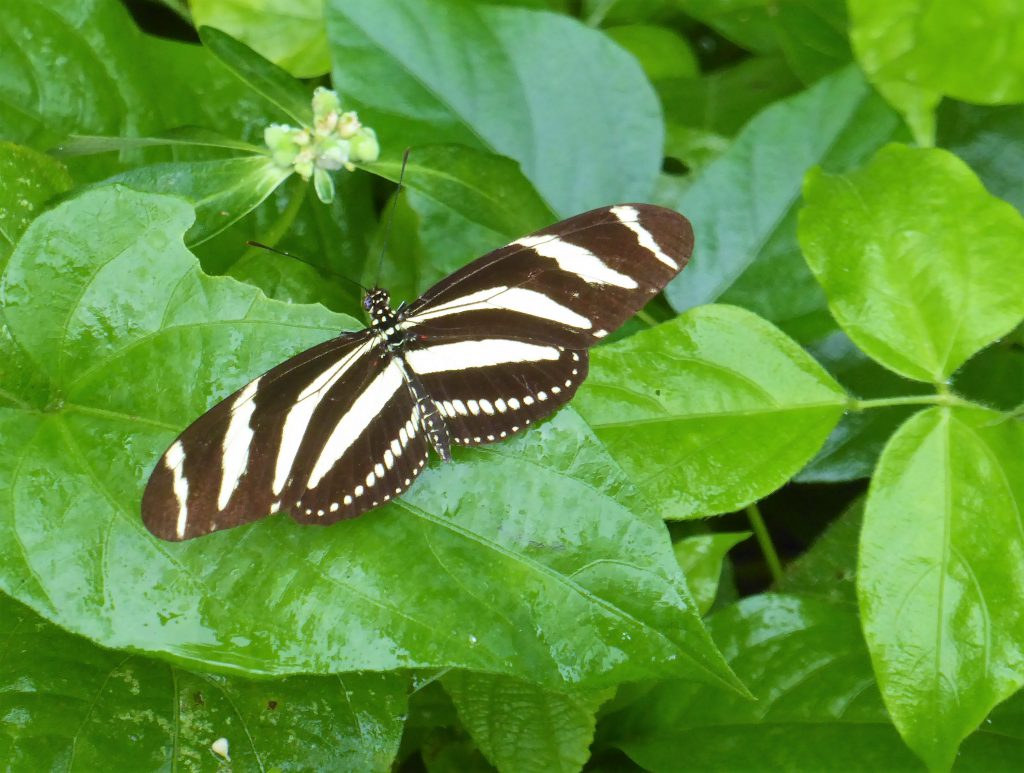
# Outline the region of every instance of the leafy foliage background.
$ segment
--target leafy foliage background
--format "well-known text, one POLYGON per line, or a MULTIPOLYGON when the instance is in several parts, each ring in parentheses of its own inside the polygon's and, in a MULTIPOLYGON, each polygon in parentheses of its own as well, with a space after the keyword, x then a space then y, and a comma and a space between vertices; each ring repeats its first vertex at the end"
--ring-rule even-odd
POLYGON ((508 0, 165 1, 27 0, 0 15, 0 672, 0 756, 11 769, 369 770, 1016 769, 1024 753, 1024 424, 1024 200, 1023 13, 1013 4, 859 0, 508 0), (488 249, 594 205, 649 200, 686 213, 698 234, 694 261, 660 298, 594 354, 591 375, 571 406, 523 437, 433 465, 404 499, 359 520, 320 530, 277 518, 180 545, 155 541, 139 521, 139 498, 153 463, 176 433, 219 398, 290 354, 359 324, 359 297, 334 274, 379 282, 403 301, 488 249), (261 132, 270 122, 308 123, 313 86, 330 84, 380 137, 381 159, 337 176, 330 204, 266 155, 261 132), (385 219, 405 147, 413 149, 378 278, 385 219), (244 246, 255 238, 309 258, 308 264, 244 246), (230 760, 213 749, 227 738, 230 760))

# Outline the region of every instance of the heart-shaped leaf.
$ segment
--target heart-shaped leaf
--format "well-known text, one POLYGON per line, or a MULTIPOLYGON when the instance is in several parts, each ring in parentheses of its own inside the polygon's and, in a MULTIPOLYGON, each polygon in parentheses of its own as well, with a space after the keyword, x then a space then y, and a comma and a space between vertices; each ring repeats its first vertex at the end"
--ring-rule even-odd
POLYGON ((909 378, 943 383, 970 356, 1024 320, 1024 263, 1016 258, 1024 252, 1024 219, 1012 206, 988 194, 968 166, 947 151, 891 145, 880 151, 863 169, 843 175, 829 175, 816 169, 809 173, 805 187, 806 205, 800 216, 800 242, 809 264, 829 298, 829 307, 842 328, 859 347, 883 365, 909 378))
POLYGON ((569 410, 515 441, 461 454, 457 464, 427 471, 407 498, 369 516, 324 529, 298 526, 285 516, 182 544, 164 544, 145 531, 138 514, 142 488, 152 466, 177 432, 202 411, 286 356, 351 326, 352 320, 317 307, 268 302, 258 291, 227 278, 207 278, 179 241, 192 215, 182 200, 111 187, 94 190, 41 215, 25 233, 2 278, 3 318, 31 376, 14 380, 0 418, 6 443, 0 454, 0 488, 9 492, 10 504, 0 515, 0 584, 48 617, 107 645, 161 653, 178 661, 250 673, 316 672, 453 666, 515 676, 549 687, 575 682, 586 687, 685 672, 740 689, 708 638, 679 571, 663 523, 632 511, 641 501, 586 426, 569 410))

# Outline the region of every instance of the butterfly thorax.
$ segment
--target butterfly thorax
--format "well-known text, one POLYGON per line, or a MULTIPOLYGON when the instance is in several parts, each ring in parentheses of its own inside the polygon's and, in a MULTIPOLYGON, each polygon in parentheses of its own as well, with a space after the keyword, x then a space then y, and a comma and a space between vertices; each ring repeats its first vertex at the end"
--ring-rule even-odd
POLYGON ((451 438, 445 421, 438 411, 433 399, 421 381, 409 367, 403 352, 407 340, 403 324, 403 312, 391 308, 389 294, 384 289, 376 288, 366 294, 363 304, 370 317, 371 327, 378 337, 385 352, 392 357, 402 372, 407 387, 417 406, 418 422, 440 456, 446 461, 450 461, 451 438))
POLYGON ((394 354, 400 352, 406 340, 405 333, 401 323, 401 317, 400 313, 391 308, 389 295, 386 290, 375 288, 367 293, 364 299, 363 304, 369 315, 372 329, 379 337, 383 346, 389 353, 394 354))

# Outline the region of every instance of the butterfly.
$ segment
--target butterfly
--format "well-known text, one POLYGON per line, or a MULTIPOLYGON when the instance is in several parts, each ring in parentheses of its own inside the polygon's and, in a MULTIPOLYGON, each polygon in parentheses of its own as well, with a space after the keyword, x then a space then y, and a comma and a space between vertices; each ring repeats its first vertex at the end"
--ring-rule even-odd
POLYGON ((142 517, 150 532, 166 540, 186 540, 284 511, 303 524, 328 524, 360 515, 403 494, 426 466, 431 446, 444 461, 451 461, 451 448, 497 442, 522 431, 569 401, 587 375, 589 349, 635 314, 687 265, 694 242, 689 220, 670 209, 644 204, 623 204, 598 209, 564 220, 480 257, 437 283, 412 303, 392 309, 387 291, 374 287, 362 301, 371 322, 366 329, 341 334, 284 361, 211 408, 177 437, 154 467, 142 499, 142 517))

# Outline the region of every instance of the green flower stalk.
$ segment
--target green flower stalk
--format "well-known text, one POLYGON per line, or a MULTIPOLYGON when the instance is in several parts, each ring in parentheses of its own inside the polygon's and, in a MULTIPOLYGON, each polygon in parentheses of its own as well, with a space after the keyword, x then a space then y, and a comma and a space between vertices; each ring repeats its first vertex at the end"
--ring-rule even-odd
POLYGON ((379 144, 374 130, 362 124, 354 111, 342 111, 339 96, 332 90, 320 87, 314 91, 312 102, 313 121, 311 126, 295 127, 284 124, 272 124, 264 130, 264 139, 274 162, 283 168, 290 168, 305 180, 312 178, 318 197, 327 204, 334 198, 334 182, 329 173, 343 168, 349 171, 355 170, 355 164, 373 161, 379 157, 379 144))

